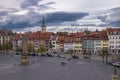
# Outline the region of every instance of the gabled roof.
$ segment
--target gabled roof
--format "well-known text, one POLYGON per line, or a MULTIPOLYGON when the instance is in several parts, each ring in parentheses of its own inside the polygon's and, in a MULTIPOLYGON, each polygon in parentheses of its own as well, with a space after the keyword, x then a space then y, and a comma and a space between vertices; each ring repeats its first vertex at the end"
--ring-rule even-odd
POLYGON ((24 34, 17 34, 17 33, 13 35, 12 39, 13 41, 17 41, 21 39, 23 35, 24 34))
POLYGON ((56 41, 57 37, 57 35, 54 35, 52 38, 53 41, 56 41))
POLYGON ((108 34, 111 35, 115 34, 116 35, 120 35, 120 28, 107 28, 108 34))
POLYGON ((107 31, 105 30, 102 31, 98 33, 99 32, 92 32, 89 34, 84 35, 83 39, 86 40, 108 40, 107 31))
POLYGON ((75 37, 83 37, 84 33, 85 32, 79 32, 75 33, 70 33, 70 35, 73 35, 75 37))
POLYGON ((21 34, 16 34, 13 36, 13 40, 17 40, 20 39, 21 36, 25 36, 27 39, 28 40, 43 40, 47 41, 51 39, 52 33, 53 32, 42 32, 38 31, 38 32, 29 33, 21 34))
POLYGON ((65 43, 74 43, 75 41, 75 37, 72 35, 67 35, 66 37, 65 35, 64 42, 65 43))
POLYGON ((13 34, 12 30, 6 30, 0 29, 0 35, 3 36, 12 36, 13 34))

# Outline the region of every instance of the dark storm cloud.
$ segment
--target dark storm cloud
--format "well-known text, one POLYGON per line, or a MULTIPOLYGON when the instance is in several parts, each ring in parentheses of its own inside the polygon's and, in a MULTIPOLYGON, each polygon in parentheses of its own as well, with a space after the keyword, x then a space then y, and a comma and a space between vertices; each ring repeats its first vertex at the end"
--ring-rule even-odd
MULTIPOLYGON (((29 27, 40 26, 42 23, 42 19, 43 15, 41 14, 39 14, 35 12, 30 11, 32 12, 30 12, 26 15, 18 15, 20 16, 16 15, 17 16, 13 15, 15 16, 9 16, 9 19, 7 20, 7 24, 3 26, 0 26, 2 28, 14 29, 21 28, 29 27)), ((53 12, 55 13, 44 14, 45 16, 46 25, 48 26, 51 25, 55 25, 53 26, 58 25, 59 25, 65 22, 74 21, 78 20, 79 19, 83 18, 83 17, 88 15, 88 13, 75 13, 61 12, 53 12)))
POLYGON ((27 0, 23 1, 23 3, 21 4, 21 8, 27 8, 31 6, 36 6, 37 5, 39 1, 43 1, 41 0, 27 0))
POLYGON ((106 13, 110 13, 110 15, 98 16, 97 18, 106 23, 106 27, 107 26, 120 27, 120 7, 116 7, 118 8, 113 8, 107 11, 109 12, 106 13))
POLYGON ((118 21, 114 21, 110 22, 110 25, 116 27, 120 27, 120 20, 116 20, 118 21))
POLYGON ((45 10, 50 9, 50 7, 45 5, 39 5, 38 8, 39 6, 39 10, 45 10))
POLYGON ((88 13, 77 13, 73 12, 75 13, 63 12, 57 12, 48 14, 47 13, 47 17, 46 22, 49 23, 56 23, 56 22, 60 23, 68 21, 68 22, 71 21, 75 21, 79 19, 83 18, 83 17, 88 15, 88 13))
POLYGON ((0 17, 3 16, 7 15, 9 13, 6 11, 0 11, 0 17))

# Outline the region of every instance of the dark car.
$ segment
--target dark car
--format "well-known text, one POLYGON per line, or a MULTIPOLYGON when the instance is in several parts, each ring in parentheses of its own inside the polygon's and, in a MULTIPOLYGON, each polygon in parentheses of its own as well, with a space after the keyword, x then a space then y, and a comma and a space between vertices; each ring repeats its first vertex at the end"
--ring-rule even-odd
POLYGON ((50 57, 54 57, 52 54, 48 53, 46 53, 46 56, 50 57))
POLYGON ((89 59, 89 57, 87 56, 83 56, 84 59, 89 59))
POLYGON ((33 53, 31 54, 27 54, 30 56, 38 56, 38 54, 33 53))
POLYGON ((113 62, 106 62, 108 63, 106 64, 113 65, 113 62))
POLYGON ((16 52, 16 55, 21 55, 23 53, 19 52, 16 52))
POLYGON ((72 58, 75 59, 79 59, 79 56, 75 55, 73 55, 72 58))
POLYGON ((39 56, 43 57, 47 57, 47 55, 46 54, 42 54, 39 56))

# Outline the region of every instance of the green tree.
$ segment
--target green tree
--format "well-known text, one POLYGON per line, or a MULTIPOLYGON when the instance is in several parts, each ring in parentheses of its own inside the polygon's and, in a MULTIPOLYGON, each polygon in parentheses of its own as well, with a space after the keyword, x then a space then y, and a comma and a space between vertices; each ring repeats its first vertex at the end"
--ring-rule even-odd
POLYGON ((32 44, 28 44, 27 49, 29 53, 29 54, 34 51, 34 48, 32 44))
POLYGON ((37 51, 41 53, 42 55, 46 50, 44 46, 40 45, 37 51))
POLYGON ((106 58, 106 64, 108 61, 108 57, 109 55, 108 48, 104 48, 99 51, 98 52, 99 56, 103 57, 102 58, 102 62, 104 63, 106 58))
POLYGON ((3 50, 6 52, 9 52, 7 51, 12 50, 12 48, 11 43, 7 42, 5 42, 4 44, 3 42, 2 49, 3 50))
POLYGON ((110 54, 109 53, 108 48, 103 48, 103 51, 105 55, 106 63, 108 63, 108 58, 110 54))
POLYGON ((102 48, 99 52, 98 50, 98 55, 102 57, 102 61, 104 64, 104 54, 102 48))
POLYGON ((92 54, 91 51, 92 50, 87 50, 86 53, 87 56, 88 54, 89 58, 90 59, 92 54))

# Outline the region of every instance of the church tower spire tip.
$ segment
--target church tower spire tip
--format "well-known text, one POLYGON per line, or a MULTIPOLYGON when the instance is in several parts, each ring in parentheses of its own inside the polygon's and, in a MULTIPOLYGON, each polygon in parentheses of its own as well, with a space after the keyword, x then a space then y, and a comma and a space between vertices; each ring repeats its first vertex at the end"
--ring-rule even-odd
POLYGON ((41 30, 42 32, 46 32, 46 28, 45 21, 44 15, 42 21, 41 30))

